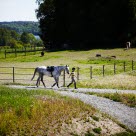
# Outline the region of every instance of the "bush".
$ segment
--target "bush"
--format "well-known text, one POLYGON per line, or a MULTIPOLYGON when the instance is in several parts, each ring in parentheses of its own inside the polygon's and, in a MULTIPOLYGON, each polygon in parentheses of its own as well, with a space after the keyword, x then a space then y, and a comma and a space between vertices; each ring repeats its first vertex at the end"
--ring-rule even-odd
POLYGON ((100 127, 99 128, 95 128, 92 130, 96 133, 100 134, 102 130, 100 127))
POLYGON ((13 39, 11 40, 10 40, 9 44, 8 44, 10 48, 22 48, 24 46, 21 44, 22 43, 17 41, 13 39))

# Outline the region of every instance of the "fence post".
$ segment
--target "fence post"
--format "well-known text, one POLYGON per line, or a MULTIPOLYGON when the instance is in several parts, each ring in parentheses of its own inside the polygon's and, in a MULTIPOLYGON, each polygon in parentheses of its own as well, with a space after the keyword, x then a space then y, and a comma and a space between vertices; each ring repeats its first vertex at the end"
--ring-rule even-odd
POLYGON ((6 49, 5 51, 5 59, 6 57, 6 49))
POLYGON ((90 79, 92 79, 92 66, 90 66, 90 79))
POLYGON ((63 87, 65 87, 65 71, 64 69, 63 76, 63 87))
POLYGON ((124 61, 124 73, 126 70, 126 66, 125 68, 126 64, 124 61))
POLYGON ((105 74, 105 65, 103 65, 103 78, 105 74))
POLYGON ((114 76, 116 73, 116 64, 114 62, 114 76))
POLYGON ((134 61, 132 59, 132 72, 134 69, 134 61))
POLYGON ((13 84, 15 81, 15 68, 13 66, 13 84))
POLYGON ((77 80, 79 80, 79 67, 77 67, 77 80))

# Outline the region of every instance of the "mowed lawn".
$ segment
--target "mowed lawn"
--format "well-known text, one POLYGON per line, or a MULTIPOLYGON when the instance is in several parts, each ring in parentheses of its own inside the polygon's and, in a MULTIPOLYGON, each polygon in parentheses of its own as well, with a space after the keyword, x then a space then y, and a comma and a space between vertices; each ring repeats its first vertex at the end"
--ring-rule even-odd
MULTIPOLYGON (((0 54, 0 67, 9 67, 30 68, 36 68, 34 67, 45 65, 45 66, 60 65, 70 65, 70 71, 72 67, 79 67, 79 79, 77 83, 78 87, 99 88, 106 88, 127 89, 131 89, 136 90, 136 50, 135 48, 127 50, 121 49, 102 49, 83 51, 76 51, 72 50, 68 51, 46 52, 45 53, 43 57, 42 58, 40 52, 27 54, 26 56, 18 53, 16 58, 14 54, 7 54, 7 58, 5 60, 4 55, 3 51, 0 54), (92 80, 90 77, 90 68, 92 65, 92 80), (97 53, 101 55, 101 57, 96 57, 97 53), (133 61, 133 71, 132 68, 132 59, 133 61), (103 74, 103 65, 104 67, 104 77, 103 74), (125 66, 125 72, 124 69, 124 64, 125 66), (116 68, 115 70, 114 72, 114 68, 116 68)), ((25 70, 24 69, 16 71, 16 72, 29 74, 29 73, 33 74, 34 69, 25 70)), ((27 79, 31 79, 32 76, 28 76, 24 75, 19 78, 27 79)), ((0 72, 8 72, 8 69, 0 69, 0 72)), ((47 83, 50 79, 52 83, 54 81, 50 78, 46 78, 47 83)), ((27 82, 27 84, 35 84, 35 82, 27 82)), ((66 76, 66 84, 67 82, 68 84, 69 80, 66 76)), ((20 83, 26 83, 23 81, 16 81, 20 83)), ((2 83, 7 82, 5 79, 2 83)), ((3 74, 0 76, 4 76, 3 74)))

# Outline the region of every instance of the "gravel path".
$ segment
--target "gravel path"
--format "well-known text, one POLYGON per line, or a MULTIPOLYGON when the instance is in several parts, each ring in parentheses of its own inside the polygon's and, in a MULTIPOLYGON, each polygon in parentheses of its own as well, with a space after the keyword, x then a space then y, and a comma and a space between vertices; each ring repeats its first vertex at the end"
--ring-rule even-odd
POLYGON ((69 91, 70 92, 63 91, 59 91, 59 93, 65 96, 68 96, 80 99, 82 101, 93 106, 103 112, 110 115, 111 116, 119 121, 123 124, 127 126, 130 129, 136 132, 136 108, 131 108, 127 106, 125 106, 125 105, 118 102, 115 102, 111 100, 105 98, 99 97, 92 95, 88 95, 81 93, 76 93, 69 91))
MULTIPOLYGON (((131 93, 136 94, 136 90, 123 90, 105 89, 86 89, 84 88, 76 89, 76 92, 71 92, 75 89, 71 89, 61 88, 60 89, 54 88, 54 90, 58 91, 61 95, 73 97, 73 98, 77 98, 84 102, 93 106, 99 110, 107 114, 121 122, 123 124, 127 126, 127 127, 135 132, 136 132, 136 108, 132 108, 118 102, 115 102, 111 100, 104 98, 92 95, 89 95, 83 93, 85 92, 97 92, 102 93, 106 92, 111 93, 117 93, 115 92, 122 93, 131 93)), ((36 88, 35 87, 13 86, 10 87, 21 88, 32 89, 36 88)), ((45 89, 43 88, 38 88, 41 89, 45 89)), ((46 88, 49 89, 51 88, 46 88)))
POLYGON ((119 93, 132 94, 136 94, 136 90, 125 90, 111 89, 99 89, 85 88, 71 89, 63 88, 57 89, 56 87, 56 90, 61 90, 68 91, 72 91, 76 90, 76 92, 79 92, 84 93, 89 92, 102 93, 119 93))

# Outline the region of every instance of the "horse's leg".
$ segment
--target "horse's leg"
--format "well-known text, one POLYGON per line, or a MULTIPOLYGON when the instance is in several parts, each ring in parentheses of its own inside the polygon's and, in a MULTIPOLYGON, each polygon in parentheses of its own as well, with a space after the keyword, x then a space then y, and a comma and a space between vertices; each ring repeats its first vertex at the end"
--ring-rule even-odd
POLYGON ((44 82, 43 79, 43 75, 44 77, 43 73, 41 76, 41 80, 44 86, 45 87, 46 87, 44 82))
POLYGON ((59 83, 58 85, 59 81, 59 77, 56 78, 57 87, 59 88, 59 83))
POLYGON ((53 88, 56 84, 56 81, 52 86, 53 88))
POLYGON ((54 76, 55 83, 51 86, 53 87, 57 84, 56 79, 54 76))
POLYGON ((55 79, 54 77, 55 83, 51 86, 53 87, 57 84, 58 89, 59 87, 58 83, 59 79, 57 76, 55 79))
POLYGON ((39 74, 39 78, 38 76, 36 86, 38 87, 40 83, 40 78, 41 78, 39 74))

